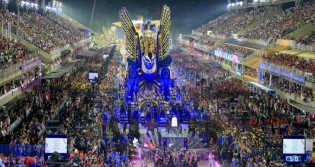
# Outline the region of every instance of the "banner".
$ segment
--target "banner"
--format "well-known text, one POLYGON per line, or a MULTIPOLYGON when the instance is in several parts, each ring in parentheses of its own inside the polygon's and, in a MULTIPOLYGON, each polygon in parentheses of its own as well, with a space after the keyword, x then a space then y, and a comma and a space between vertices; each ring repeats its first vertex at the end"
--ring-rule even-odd
POLYGON ((291 77, 291 79, 296 82, 298 83, 302 83, 305 84, 305 77, 297 74, 293 74, 292 72, 291 77))
POLYGON ((26 65, 22 66, 22 73, 24 73, 24 72, 29 70, 30 69, 35 68, 33 67, 37 67, 41 65, 41 61, 40 60, 36 60, 38 61, 35 61, 26 65))
POLYGON ((21 87, 21 92, 24 92, 28 89, 37 85, 40 85, 41 83, 41 77, 37 78, 39 79, 34 80, 30 83, 24 87, 21 87))
POLYGON ((280 76, 289 80, 296 82, 300 84, 305 85, 305 76, 296 74, 286 70, 279 68, 275 66, 262 63, 260 64, 259 65, 259 70, 262 71, 266 71, 270 73, 272 73, 278 76, 280 76))
POLYGON ((292 74, 292 73, 288 71, 281 69, 280 73, 281 72, 280 76, 281 75, 283 78, 290 79, 292 74))

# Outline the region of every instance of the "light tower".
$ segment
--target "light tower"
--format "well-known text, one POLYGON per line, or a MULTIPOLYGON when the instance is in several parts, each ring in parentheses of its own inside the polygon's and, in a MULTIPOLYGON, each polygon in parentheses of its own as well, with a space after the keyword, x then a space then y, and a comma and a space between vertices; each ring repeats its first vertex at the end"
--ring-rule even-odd
POLYGON ((230 11, 231 0, 226 1, 228 2, 227 5, 228 3, 227 7, 227 10, 230 11))

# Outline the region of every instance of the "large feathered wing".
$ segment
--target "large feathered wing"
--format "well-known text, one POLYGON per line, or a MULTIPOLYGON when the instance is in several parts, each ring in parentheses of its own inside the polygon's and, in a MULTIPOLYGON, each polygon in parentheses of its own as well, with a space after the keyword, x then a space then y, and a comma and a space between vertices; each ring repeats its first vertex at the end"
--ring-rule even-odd
POLYGON ((126 49, 129 56, 133 61, 137 61, 137 57, 139 53, 139 36, 137 32, 136 31, 129 14, 126 8, 123 7, 120 11, 120 19, 122 26, 123 29, 125 33, 126 39, 126 49))
POLYGON ((163 9, 160 22, 160 28, 158 34, 158 40, 157 40, 159 44, 159 58, 163 60, 167 55, 169 51, 170 43, 170 28, 171 24, 170 15, 170 9, 166 4, 165 6, 164 4, 163 9))

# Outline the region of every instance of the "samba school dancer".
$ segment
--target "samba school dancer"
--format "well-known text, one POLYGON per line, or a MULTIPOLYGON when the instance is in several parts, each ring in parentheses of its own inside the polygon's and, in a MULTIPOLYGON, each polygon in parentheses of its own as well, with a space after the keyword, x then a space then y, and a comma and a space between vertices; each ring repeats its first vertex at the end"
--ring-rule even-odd
POLYGON ((154 157, 154 167, 162 167, 163 165, 163 157, 162 153, 160 149, 157 149, 154 157))

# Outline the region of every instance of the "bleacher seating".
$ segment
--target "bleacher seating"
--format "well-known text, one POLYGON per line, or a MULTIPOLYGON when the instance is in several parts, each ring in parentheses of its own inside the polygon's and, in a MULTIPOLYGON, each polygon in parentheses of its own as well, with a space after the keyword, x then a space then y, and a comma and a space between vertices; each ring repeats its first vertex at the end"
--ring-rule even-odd
POLYGON ((242 34, 242 37, 253 39, 258 39, 267 40, 270 42, 276 41, 274 40, 281 38, 286 35, 297 29, 297 28, 314 19, 315 13, 315 3, 306 3, 302 5, 290 8, 280 14, 275 15, 273 18, 269 19, 258 25, 253 28, 251 28, 246 31, 242 34))

